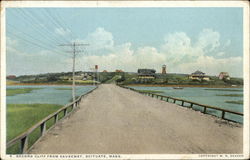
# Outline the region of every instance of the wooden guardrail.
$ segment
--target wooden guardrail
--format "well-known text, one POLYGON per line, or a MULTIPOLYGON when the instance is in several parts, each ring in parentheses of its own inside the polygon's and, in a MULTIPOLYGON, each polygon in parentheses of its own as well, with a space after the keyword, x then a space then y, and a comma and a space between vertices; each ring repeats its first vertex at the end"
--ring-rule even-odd
POLYGON ((75 101, 68 104, 61 108, 55 112, 51 114, 46 117, 30 128, 25 132, 13 139, 8 142, 7 143, 7 148, 8 148, 19 142, 21 142, 20 145, 20 153, 27 153, 32 147, 41 137, 45 135, 46 132, 54 126, 59 121, 65 118, 72 113, 73 110, 78 107, 83 97, 90 93, 94 91, 97 87, 93 89, 82 95, 75 100, 75 101), (29 136, 36 128, 40 128, 40 136, 30 147, 28 144, 29 136), (46 131, 46 122, 52 119, 53 117, 54 119, 54 124, 48 128, 46 131), (63 113, 63 116, 60 120, 59 118, 59 114, 62 113, 63 113), (68 111, 71 107, 72 109, 70 112, 68 111))
POLYGON ((195 102, 182 99, 178 98, 171 97, 169 96, 165 96, 158 94, 147 92, 142 92, 133 88, 128 87, 120 85, 119 85, 120 87, 125 88, 130 90, 135 91, 139 93, 153 97, 159 98, 160 96, 160 99, 166 101, 166 102, 170 102, 169 100, 171 99, 173 103, 177 103, 175 102, 179 101, 181 102, 181 106, 184 106, 185 103, 189 103, 190 105, 186 107, 188 107, 194 109, 193 106, 196 105, 202 107, 203 107, 203 111, 200 111, 203 113, 208 115, 207 108, 212 109, 219 111, 221 111, 221 116, 219 117, 225 120, 231 121, 239 123, 240 122, 234 121, 236 120, 229 119, 225 117, 225 113, 229 113, 241 116, 244 116, 244 114, 242 113, 229 110, 213 106, 202 104, 195 102))

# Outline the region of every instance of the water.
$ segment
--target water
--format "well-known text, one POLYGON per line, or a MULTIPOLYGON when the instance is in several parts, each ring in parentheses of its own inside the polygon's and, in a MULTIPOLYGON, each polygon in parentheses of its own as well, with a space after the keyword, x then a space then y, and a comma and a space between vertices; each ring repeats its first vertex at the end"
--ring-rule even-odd
MULTIPOLYGON (((217 96, 215 95, 233 94, 243 94, 243 89, 239 88, 224 88, 222 89, 231 90, 242 90, 237 92, 235 91, 226 91, 206 90, 204 90, 209 88, 205 88, 193 87, 195 88, 190 87, 186 87, 183 89, 174 89, 171 87, 144 87, 134 86, 130 88, 132 88, 140 90, 152 90, 163 91, 163 93, 156 93, 162 95, 174 97, 192 101, 202 104, 204 104, 221 108, 229 110, 238 112, 243 113, 243 105, 241 104, 234 104, 224 102, 226 101, 234 101, 243 100, 243 97, 237 97, 221 96, 217 96)), ((225 115, 226 119, 227 118, 238 121, 239 122, 243 122, 243 118, 242 116, 234 115, 227 113, 225 115)), ((221 112, 219 111, 208 109, 207 111, 211 114, 218 116, 221 116, 221 112)), ((195 108, 199 109, 196 105, 195 108)), ((204 109, 202 108, 200 107, 200 109, 204 109)))
MULTIPOLYGON (((33 90, 29 93, 22 94, 18 94, 13 96, 6 96, 6 100, 7 104, 31 104, 35 103, 48 104, 57 104, 64 105, 69 103, 72 98, 72 91, 70 90, 57 90, 57 88, 71 88, 71 86, 55 86, 43 85, 39 86, 35 85, 36 86, 31 85, 27 86, 28 85, 20 85, 16 86, 7 86, 7 89, 27 88, 41 88, 33 90)), ((76 96, 79 96, 95 88, 95 86, 76 86, 76 96)))

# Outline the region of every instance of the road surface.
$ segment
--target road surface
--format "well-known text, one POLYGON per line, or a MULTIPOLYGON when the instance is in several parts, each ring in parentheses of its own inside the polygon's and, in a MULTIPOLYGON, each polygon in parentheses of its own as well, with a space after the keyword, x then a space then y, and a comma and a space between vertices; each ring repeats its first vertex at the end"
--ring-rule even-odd
POLYGON ((232 125, 224 123, 225 121, 219 119, 193 110, 162 101, 110 84, 104 85, 100 85, 98 89, 85 97, 82 101, 79 109, 68 118, 60 122, 39 141, 30 152, 33 154, 86 154, 103 153, 110 154, 114 153, 127 154, 191 154, 209 153, 213 154, 218 153, 243 153, 243 127, 239 125, 232 125))

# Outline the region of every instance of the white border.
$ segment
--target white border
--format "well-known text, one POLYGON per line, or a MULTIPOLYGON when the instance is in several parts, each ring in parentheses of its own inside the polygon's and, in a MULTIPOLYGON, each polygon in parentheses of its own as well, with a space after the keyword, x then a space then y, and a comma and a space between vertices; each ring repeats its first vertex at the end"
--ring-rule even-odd
MULTIPOLYGON (((2 1, 1 4, 1 53, 5 53, 6 49, 5 24, 5 8, 12 7, 122 7, 187 7, 241 7, 244 9, 243 12, 244 21, 243 22, 243 37, 244 43, 243 47, 244 55, 244 101, 244 138, 243 142, 245 142, 243 148, 244 157, 235 157, 230 159, 249 159, 249 78, 249 23, 249 3, 245 1, 204 1, 160 1, 2 1)), ((210 154, 212 155, 207 154, 207 157, 199 157, 202 155, 194 154, 152 154, 120 154, 121 158, 114 158, 117 159, 182 159, 226 159, 230 158, 231 154, 210 154)), ((5 81, 6 73, 6 59, 5 54, 1 54, 1 129, 1 138, 1 158, 6 159, 13 159, 10 156, 5 154, 5 145, 6 140, 5 131, 6 125, 5 121, 6 115, 5 116, 6 110, 6 105, 5 101, 6 95, 6 79, 5 81)), ((17 158, 20 159, 55 159, 47 157, 50 155, 40 155, 40 158, 29 158, 24 156, 17 158)), ((67 158, 62 158, 62 157, 58 159, 69 159, 67 158)), ((93 159, 101 159, 99 158, 90 158, 93 159)), ((84 157, 87 155, 80 155, 84 157)))
POLYGON ((243 144, 243 153, 249 156, 246 158, 250 158, 249 153, 249 117, 249 91, 250 87, 249 85, 250 79, 249 74, 250 76, 250 67, 249 63, 250 59, 249 52, 249 4, 247 7, 246 5, 243 11, 243 44, 244 62, 244 103, 244 119, 243 138, 243 142, 247 142, 243 144))
POLYGON ((249 3, 245 1, 3 1, 3 6, 8 7, 66 7, 64 8, 71 7, 246 7, 249 3))

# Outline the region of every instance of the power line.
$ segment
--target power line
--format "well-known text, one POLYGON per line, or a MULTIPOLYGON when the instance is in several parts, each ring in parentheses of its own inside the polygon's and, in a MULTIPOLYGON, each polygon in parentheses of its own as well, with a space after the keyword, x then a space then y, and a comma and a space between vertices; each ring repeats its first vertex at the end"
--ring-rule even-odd
MULTIPOLYGON (((12 32, 7 31, 8 34, 11 34, 17 38, 20 39, 25 42, 29 44, 33 44, 32 45, 43 49, 50 50, 51 51, 51 48, 47 48, 45 44, 45 47, 43 44, 39 44, 32 41, 26 39, 16 34, 15 34, 12 32)), ((56 53, 61 55, 62 54, 57 51, 52 51, 52 52, 56 53)))
MULTIPOLYGON (((51 15, 49 13, 46 9, 44 9, 44 13, 47 13, 45 14, 44 15, 53 21, 50 21, 56 26, 59 28, 63 28, 61 29, 65 30, 64 27, 57 23, 57 20, 51 15)), ((71 41, 72 40, 67 40, 64 36, 60 36, 65 40, 66 43, 70 43, 71 41)))
MULTIPOLYGON (((28 23, 28 25, 32 25, 35 30, 36 28, 36 32, 41 33, 43 37, 46 37, 46 35, 43 35, 42 31, 45 31, 46 34, 50 36, 47 36, 48 39, 49 37, 52 42, 62 43, 64 42, 68 43, 69 41, 70 40, 65 40, 65 37, 60 36, 62 37, 59 39, 55 37, 52 36, 55 35, 54 28, 55 27, 48 25, 51 23, 47 23, 46 28, 44 25, 40 25, 42 21, 43 23, 44 21, 48 22, 52 22, 53 21, 48 21, 49 17, 45 20, 38 16, 35 12, 31 12, 30 10, 26 9, 27 10, 21 9, 19 9, 20 13, 24 14, 23 15, 22 18, 26 19, 27 23, 29 21, 31 21, 35 22, 34 24, 32 23, 28 23), (35 26, 35 23, 37 24, 43 28, 45 30, 41 30, 36 26, 35 26)), ((44 13, 42 14, 45 16, 47 16, 44 13)), ((41 11, 40 13, 42 13, 41 11)), ((59 36, 58 34, 57 36, 59 36)))
MULTIPOLYGON (((39 39, 35 38, 28 34, 22 31, 16 27, 8 23, 6 23, 7 25, 8 26, 16 30, 15 31, 17 30, 20 34, 21 33, 26 36, 32 39, 41 43, 45 43, 39 39)), ((52 46, 51 44, 47 44, 45 45, 52 46)), ((54 46, 54 45, 53 44, 53 46, 54 46)))
POLYGON ((70 26, 66 24, 68 23, 65 23, 63 19, 61 17, 58 11, 55 9, 54 11, 55 15, 60 23, 60 20, 64 25, 65 26, 70 29, 71 33, 70 31, 71 36, 71 40, 74 36, 75 40, 77 38, 76 34, 75 34, 73 29, 70 27, 68 27, 70 26))
POLYGON ((62 42, 60 38, 59 40, 56 38, 51 36, 55 34, 49 30, 47 25, 46 27, 42 25, 39 24, 43 21, 41 18, 39 23, 39 18, 37 15, 35 19, 33 16, 34 16, 34 13, 32 14, 28 12, 26 14, 25 10, 20 9, 16 10, 19 11, 20 14, 17 14, 17 12, 13 12, 15 13, 20 17, 24 19, 24 21, 28 26, 32 26, 33 30, 37 33, 35 34, 39 34, 40 37, 42 37, 47 40, 51 42, 49 43, 55 43, 53 42, 60 43, 62 42), (42 27, 43 28, 45 29, 43 30, 39 29, 35 24, 36 24, 42 27), (20 15, 21 13, 22 15, 22 16, 20 15), (47 36, 48 35, 50 36, 47 36))

